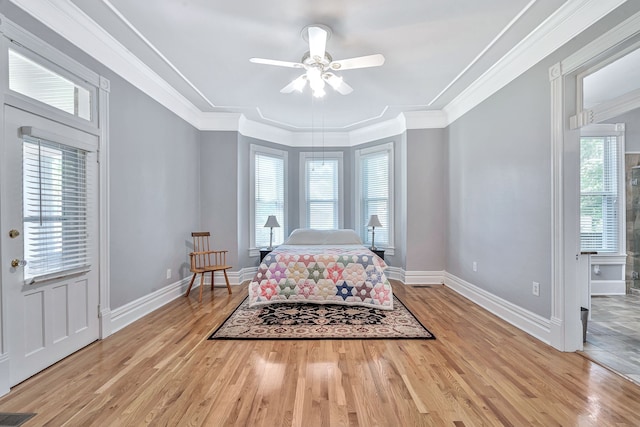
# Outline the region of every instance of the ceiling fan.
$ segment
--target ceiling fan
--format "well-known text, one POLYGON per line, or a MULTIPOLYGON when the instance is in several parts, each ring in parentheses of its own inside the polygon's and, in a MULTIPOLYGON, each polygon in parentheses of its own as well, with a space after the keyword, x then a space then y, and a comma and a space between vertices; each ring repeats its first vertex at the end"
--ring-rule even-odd
POLYGON ((333 72, 352 69, 374 67, 383 65, 385 61, 383 54, 376 54, 340 60, 334 60, 326 50, 326 43, 331 34, 329 28, 323 25, 311 25, 304 28, 302 32, 303 38, 308 39, 309 45, 309 51, 304 54, 300 62, 291 62, 259 58, 250 58, 250 62, 283 67, 305 69, 304 73, 280 90, 281 93, 290 93, 295 90, 302 92, 308 81, 314 97, 321 97, 325 95, 325 82, 342 95, 346 95, 352 92, 353 88, 343 81, 342 77, 333 72))

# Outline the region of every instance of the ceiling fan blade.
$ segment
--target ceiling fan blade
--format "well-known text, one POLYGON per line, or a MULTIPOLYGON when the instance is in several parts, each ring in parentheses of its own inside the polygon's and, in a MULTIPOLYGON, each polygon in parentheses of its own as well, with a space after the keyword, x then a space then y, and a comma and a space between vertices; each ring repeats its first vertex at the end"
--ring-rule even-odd
POLYGON ((304 68, 304 64, 298 63, 284 61, 268 59, 258 58, 250 58, 249 61, 253 63, 276 66, 294 68, 304 68))
POLYGON ((306 75, 304 75, 304 74, 294 80, 279 91, 282 93, 290 93, 296 90, 300 92, 304 89, 307 80, 306 75))
POLYGON ((382 54, 375 54, 371 55, 346 59, 342 60, 334 61, 328 66, 333 70, 345 70, 352 69, 374 67, 384 65, 385 59, 382 54))
POLYGON ((321 61, 324 59, 325 55, 327 36, 327 32, 323 29, 319 27, 312 26, 308 28, 310 55, 311 58, 317 61, 321 61))
POLYGON ((342 77, 337 76, 332 73, 327 73, 323 77, 332 88, 342 95, 346 95, 352 92, 353 88, 343 81, 342 77))

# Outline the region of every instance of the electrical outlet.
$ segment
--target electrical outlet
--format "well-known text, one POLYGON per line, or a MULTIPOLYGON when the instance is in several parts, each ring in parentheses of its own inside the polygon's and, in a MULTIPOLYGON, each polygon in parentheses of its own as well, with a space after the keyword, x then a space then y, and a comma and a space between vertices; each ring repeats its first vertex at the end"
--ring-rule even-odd
POLYGON ((540 287, 539 283, 534 281, 532 287, 532 291, 533 295, 538 296, 539 296, 540 291, 540 287))
POLYGON ((171 269, 167 269, 166 274, 166 278, 169 279, 171 278, 171 273, 172 275, 171 269))
POLYGON ((474 272, 477 272, 477 263, 475 260, 472 264, 472 268, 474 272))

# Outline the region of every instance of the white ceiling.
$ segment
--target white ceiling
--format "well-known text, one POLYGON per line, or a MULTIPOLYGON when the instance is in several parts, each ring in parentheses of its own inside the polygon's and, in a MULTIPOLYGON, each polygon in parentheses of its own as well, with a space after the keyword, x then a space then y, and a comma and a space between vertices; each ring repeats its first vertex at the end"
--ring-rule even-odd
POLYGON ((398 2, 375 0, 327 0, 322 2, 293 0, 214 2, 210 0, 158 0, 151 2, 124 0, 63 0, 73 3, 201 111, 241 113, 249 119, 293 131, 322 127, 326 130, 349 130, 387 120, 407 111, 441 110, 562 5, 566 0, 405 0, 398 2), (345 97, 329 89, 322 100, 313 101, 308 89, 304 93, 280 94, 280 89, 300 74, 299 70, 252 64, 248 58, 259 57, 298 62, 309 47, 301 35, 301 30, 308 24, 324 24, 331 28, 332 34, 327 43, 327 50, 335 60, 377 53, 385 55, 386 62, 382 67, 344 71, 340 74, 355 90, 345 97))

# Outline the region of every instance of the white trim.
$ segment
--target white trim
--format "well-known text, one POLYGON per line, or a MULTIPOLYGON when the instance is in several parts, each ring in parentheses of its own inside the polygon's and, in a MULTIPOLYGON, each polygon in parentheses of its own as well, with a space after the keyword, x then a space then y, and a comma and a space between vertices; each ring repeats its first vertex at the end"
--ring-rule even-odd
POLYGON ((446 272, 443 270, 441 271, 405 271, 404 276, 404 285, 422 285, 445 284, 445 276, 446 272))
MULTIPOLYGON (((355 214, 355 228, 362 238, 363 237, 360 233, 364 230, 364 225, 362 222, 362 168, 361 163, 362 157, 375 153, 386 152, 388 156, 388 184, 389 192, 387 196, 388 212, 388 242, 386 246, 381 246, 382 249, 389 250, 389 256, 394 254, 394 240, 395 235, 394 226, 395 222, 394 209, 395 200, 394 173, 394 142, 391 141, 360 149, 356 149, 354 155, 355 185, 355 204, 354 208, 355 214)), ((369 230, 366 237, 362 239, 363 243, 368 244, 368 238, 369 230)))
POLYGON ((98 94, 98 121, 100 133, 98 154, 99 172, 99 209, 98 213, 99 217, 99 304, 100 308, 99 315, 99 333, 101 340, 111 335, 111 322, 110 299, 111 290, 110 273, 110 217, 109 213, 110 205, 110 166, 109 111, 110 81, 100 75, 98 94))
POLYGON ((551 345, 562 351, 574 351, 582 349, 582 326, 578 315, 581 301, 577 278, 577 268, 579 237, 578 222, 579 206, 575 198, 579 190, 575 168, 575 157, 574 153, 578 139, 577 132, 569 130, 565 132, 565 106, 564 80, 592 60, 627 39, 640 30, 640 12, 636 14, 549 69, 551 85, 551 120, 552 176, 552 271, 551 292, 552 296, 551 331, 551 345), (565 157, 565 148, 569 154, 565 157))
POLYGON ((620 280, 595 280, 591 279, 591 296, 618 295, 626 295, 626 283, 624 279, 620 280))
MULTIPOLYGON (((618 251, 621 253, 626 251, 626 204, 625 169, 625 123, 619 123, 611 124, 607 123, 598 123, 585 126, 580 129, 580 137, 604 137, 615 136, 617 139, 617 191, 617 210, 618 222, 617 226, 618 236, 618 251)), ((605 256, 610 259, 615 254, 600 253, 600 256, 605 256)), ((593 264, 594 257, 599 257, 596 255, 591 257, 591 263, 593 264)), ((625 254, 622 262, 626 264, 626 256, 625 254)))
MULTIPOLYGON (((134 85, 180 117, 200 130, 240 131, 244 135, 292 146, 310 146, 312 133, 285 130, 268 124, 254 122, 250 130, 243 126, 241 116, 236 113, 202 112, 133 54, 81 10, 70 1, 50 0, 10 0, 15 4, 134 85)), ((444 128, 521 74, 529 68, 627 0, 575 0, 566 3, 562 6, 461 94, 442 110, 411 111, 400 114, 400 122, 408 121, 400 130, 389 123, 398 119, 366 126, 350 131, 331 131, 324 134, 332 146, 352 146, 390 136, 389 132, 403 133, 406 129, 444 128)), ((359 122, 364 125, 371 120, 359 122)))
POLYGON ((578 50, 563 60, 562 61, 562 70, 564 75, 573 73, 600 54, 634 36, 640 28, 640 13, 636 13, 618 25, 578 50))
POLYGON ((564 81, 561 62, 550 67, 549 71, 551 98, 551 148, 550 152, 551 160, 551 254, 551 339, 550 344, 555 348, 562 351, 574 351, 580 348, 576 338, 578 322, 578 315, 574 321, 565 324, 565 292, 571 300, 571 297, 580 302, 580 295, 574 291, 569 294, 569 290, 565 286, 565 261, 566 257, 564 244, 565 240, 564 215, 564 129, 563 113, 564 105, 564 81))
POLYGON ((411 111, 402 113, 401 116, 404 117, 405 125, 405 130, 412 129, 429 129, 446 128, 451 122, 448 117, 446 111, 442 110, 429 110, 425 111, 411 111))
POLYGON ((445 285, 461 295, 502 319, 543 342, 549 344, 551 340, 551 321, 490 293, 450 273, 445 273, 445 285))
POLYGON ((552 15, 541 24, 479 78, 470 85, 443 109, 446 113, 450 123, 452 123, 546 57, 604 16, 625 2, 627 0, 576 0, 566 2, 552 15))
POLYGON ((401 282, 404 283, 405 279, 405 270, 399 267, 388 266, 385 270, 385 275, 386 275, 388 279, 396 280, 401 282))
POLYGON ((16 5, 43 23, 55 32, 111 69, 133 85, 188 122, 197 127, 200 119, 201 113, 191 102, 170 85, 74 4, 70 1, 40 0, 36 2, 29 0, 10 0, 16 5))
POLYGON ((177 298, 184 295, 184 288, 189 282, 192 276, 189 276, 126 304, 111 311, 111 321, 110 328, 112 333, 116 332, 177 298))
POLYGON ((250 144, 250 166, 249 170, 250 178, 250 186, 249 190, 250 208, 249 216, 250 222, 249 248, 250 256, 259 256, 259 249, 255 244, 256 229, 255 228, 255 186, 256 182, 255 171, 255 157, 258 153, 267 155, 275 158, 279 158, 283 160, 284 199, 283 218, 278 218, 284 231, 285 239, 288 228, 288 214, 287 203, 289 194, 288 189, 288 152, 283 150, 276 149, 256 144, 250 144))

